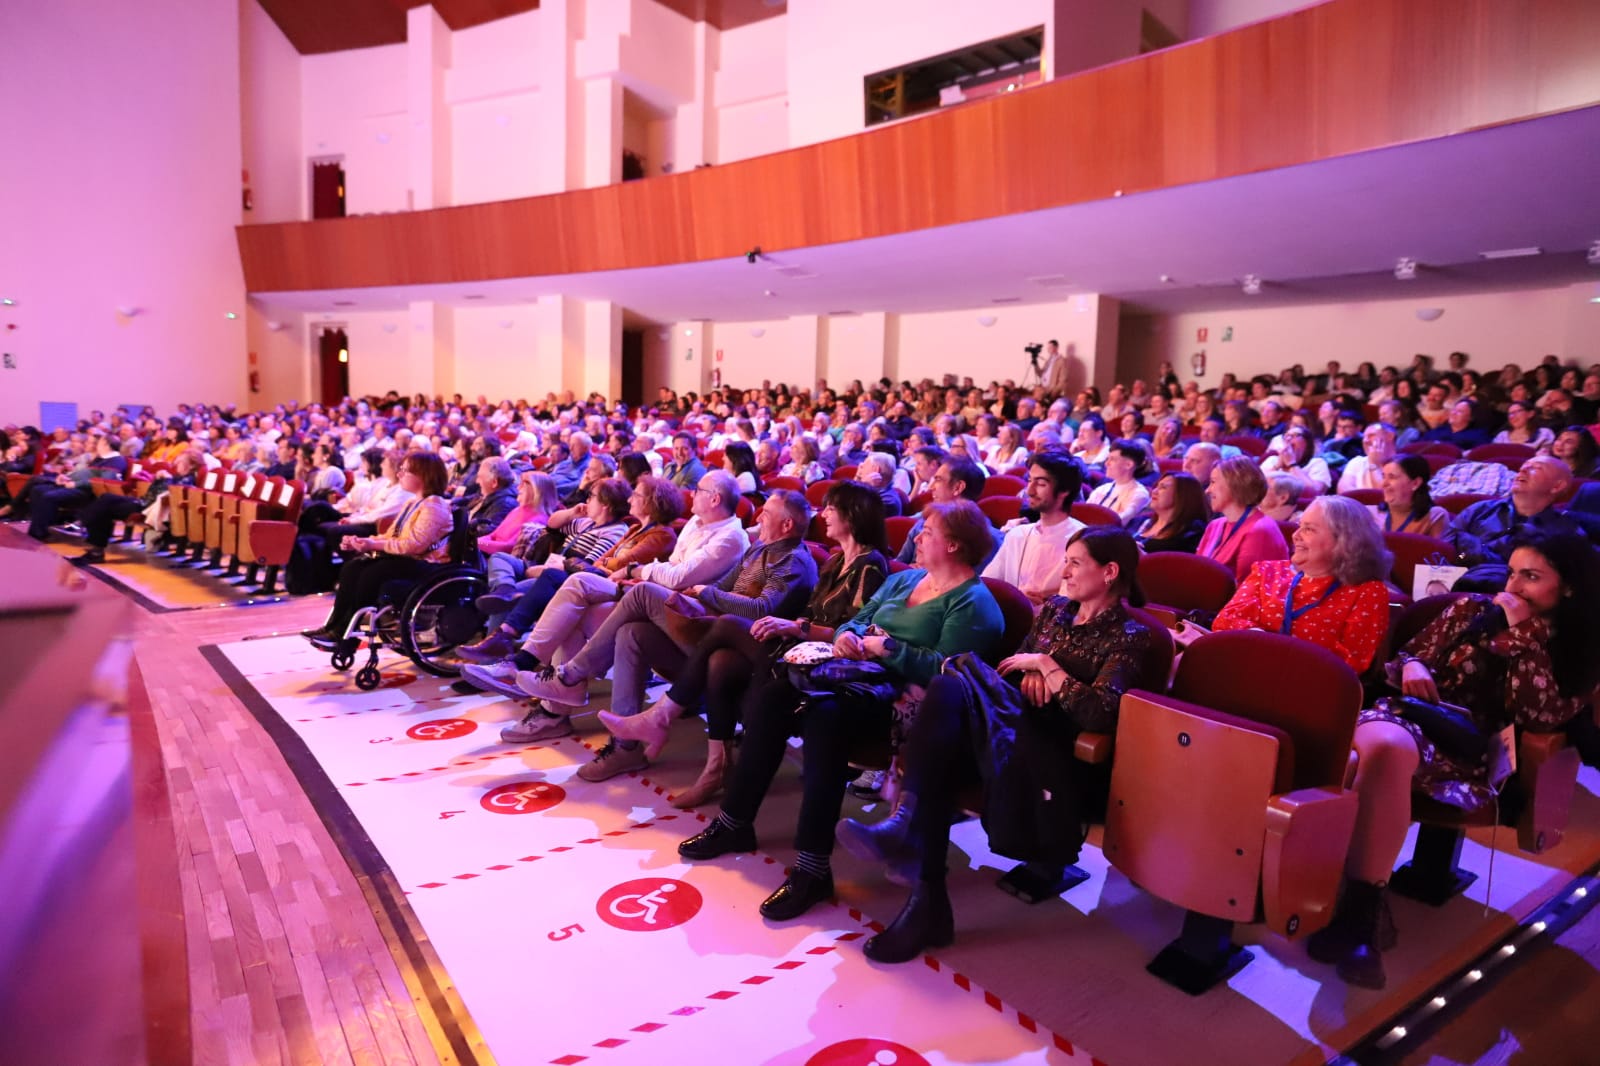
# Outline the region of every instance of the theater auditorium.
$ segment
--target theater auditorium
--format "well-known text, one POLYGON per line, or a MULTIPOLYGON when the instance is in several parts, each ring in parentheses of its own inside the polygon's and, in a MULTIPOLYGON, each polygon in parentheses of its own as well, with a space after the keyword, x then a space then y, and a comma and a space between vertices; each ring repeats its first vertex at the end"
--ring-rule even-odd
POLYGON ((1600 1064, 1600 251, 1600 7, 1591 0, 151 0, 0 5, 0 100, 6 101, 0 295, 0 1056, 2 1066, 695 1066, 1600 1064))

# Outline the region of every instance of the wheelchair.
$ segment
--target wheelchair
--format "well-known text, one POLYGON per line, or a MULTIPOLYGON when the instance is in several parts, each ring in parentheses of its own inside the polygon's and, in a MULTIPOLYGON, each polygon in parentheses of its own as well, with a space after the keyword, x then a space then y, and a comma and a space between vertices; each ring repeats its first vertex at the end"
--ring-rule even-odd
POLYGON ((486 622, 475 606, 476 599, 487 592, 486 571, 462 509, 457 509, 450 539, 450 561, 433 566, 416 580, 389 582, 376 605, 359 609, 352 617, 343 636, 331 653, 331 665, 341 672, 353 666, 363 643, 368 651, 367 661, 354 675, 356 687, 364 691, 375 690, 383 682, 378 663, 380 651, 391 648, 431 675, 443 677, 458 676, 461 665, 451 656, 456 647, 482 639, 486 622))

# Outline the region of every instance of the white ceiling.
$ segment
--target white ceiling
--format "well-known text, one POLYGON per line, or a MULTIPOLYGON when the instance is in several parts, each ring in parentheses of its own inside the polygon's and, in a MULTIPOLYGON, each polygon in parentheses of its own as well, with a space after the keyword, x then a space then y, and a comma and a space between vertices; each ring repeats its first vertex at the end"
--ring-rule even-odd
POLYGON ((1135 310, 1167 312, 1553 286, 1600 279, 1600 268, 1587 266, 1584 252, 1600 233, 1600 106, 1434 140, 1219 181, 876 239, 783 252, 750 264, 743 258, 643 269, 459 284, 252 294, 265 310, 316 312, 392 310, 422 299, 466 307, 523 303, 553 293, 621 304, 631 322, 744 321, 843 311, 909 312, 980 307, 995 301, 1041 303, 1088 291, 1117 296, 1135 310), (1534 246, 1545 254, 1527 259, 1483 261, 1479 252, 1534 246), (1392 269, 1401 255, 1423 264, 1415 282, 1396 281, 1392 269), (1243 296, 1238 282, 1246 273, 1262 276, 1266 287, 1258 297, 1243 296))

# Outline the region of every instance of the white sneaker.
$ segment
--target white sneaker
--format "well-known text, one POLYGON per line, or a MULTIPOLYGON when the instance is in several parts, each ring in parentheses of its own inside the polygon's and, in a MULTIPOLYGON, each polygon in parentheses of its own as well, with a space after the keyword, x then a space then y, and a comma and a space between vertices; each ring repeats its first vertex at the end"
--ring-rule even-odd
POLYGON ((464 664, 461 669, 461 678, 481 690, 491 691, 521 699, 525 695, 516 685, 517 669, 513 663, 507 661, 485 665, 471 664, 464 664))
POLYGON ((551 714, 535 701, 530 709, 518 723, 502 729, 500 735, 502 741, 510 743, 527 743, 545 739, 552 739, 572 734, 573 728, 568 716, 551 714))
POLYGON ((519 671, 516 676, 516 685, 520 693, 550 702, 576 707, 586 706, 588 699, 588 680, 575 684, 562 683, 556 667, 544 667, 533 671, 519 671))

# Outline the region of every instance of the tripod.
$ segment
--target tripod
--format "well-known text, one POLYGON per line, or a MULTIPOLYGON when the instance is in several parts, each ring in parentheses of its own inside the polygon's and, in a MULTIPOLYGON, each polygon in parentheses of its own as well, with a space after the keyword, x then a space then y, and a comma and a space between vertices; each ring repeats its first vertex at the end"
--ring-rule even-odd
POLYGON ((1026 391, 1034 387, 1044 385, 1041 367, 1038 354, 1030 354, 1028 360, 1028 369, 1024 372, 1018 389, 1026 391))

